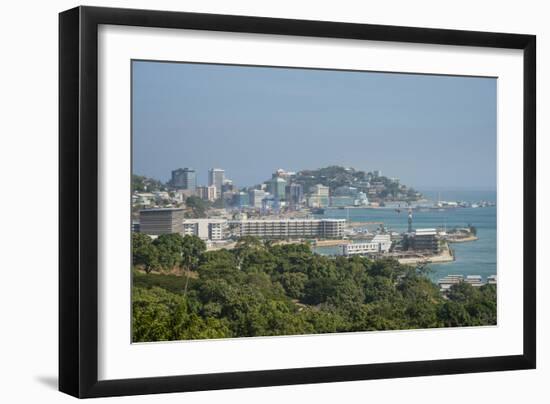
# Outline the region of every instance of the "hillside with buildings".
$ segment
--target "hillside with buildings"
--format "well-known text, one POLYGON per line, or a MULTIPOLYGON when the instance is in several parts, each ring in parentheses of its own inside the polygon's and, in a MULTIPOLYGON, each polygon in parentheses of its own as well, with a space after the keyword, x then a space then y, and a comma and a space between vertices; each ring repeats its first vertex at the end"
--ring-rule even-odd
MULTIPOLYGON (((368 172, 333 166, 319 169, 294 172, 278 169, 258 185, 237 187, 221 168, 209 169, 207 184, 197 184, 197 171, 189 167, 174 170, 170 181, 165 184, 151 178, 134 176, 132 197, 133 311, 133 340, 137 342, 167 340, 301 334, 487 325, 496 325, 496 275, 488 276, 485 283, 480 275, 450 275, 436 283, 427 276, 427 264, 453 262, 456 258, 448 243, 476 240, 477 227, 470 225, 453 229, 416 227, 412 213, 420 208, 409 205, 407 215, 401 215, 401 210, 381 205, 394 200, 410 202, 422 197, 419 193, 378 171, 368 172), (349 212, 352 207, 371 212, 388 212, 407 224, 406 230, 393 231, 380 222, 373 229, 374 222, 351 222, 349 212), (331 212, 342 212, 337 208, 345 208, 346 217, 329 217, 323 213, 329 207, 331 212), (322 253, 322 247, 333 248, 332 252, 322 253)), ((434 206, 427 211, 435 212, 462 208, 459 203, 434 206)))
POLYGON ((320 184, 329 188, 329 194, 335 197, 342 196, 347 196, 360 192, 365 193, 369 200, 379 202, 383 202, 387 200, 414 201, 418 200, 423 196, 418 192, 408 186, 401 184, 399 179, 383 176, 381 171, 377 170, 369 172, 338 166, 330 166, 313 170, 304 170, 297 172, 293 179, 294 182, 302 185, 304 189, 310 189, 316 185, 320 184))
MULTIPOLYGON (((309 209, 321 209, 329 207, 373 207, 382 206, 387 202, 399 201, 406 203, 417 201, 422 198, 422 194, 407 186, 400 183, 400 179, 383 176, 379 170, 368 172, 337 166, 330 166, 312 170, 302 170, 297 172, 280 169, 276 170, 263 182, 255 185, 237 186, 226 174, 225 169, 211 168, 208 172, 208 184, 199 184, 197 180, 198 174, 195 169, 187 167, 173 170, 169 181, 165 184, 158 180, 142 176, 134 175, 132 180, 133 206, 142 208, 183 207, 190 201, 194 207, 201 205, 199 200, 204 201, 202 211, 212 208, 222 208, 228 211, 243 211, 249 214, 259 214, 264 215, 272 213, 296 212, 309 209)), ((195 215, 194 210, 187 215, 194 217, 205 217, 195 215)))

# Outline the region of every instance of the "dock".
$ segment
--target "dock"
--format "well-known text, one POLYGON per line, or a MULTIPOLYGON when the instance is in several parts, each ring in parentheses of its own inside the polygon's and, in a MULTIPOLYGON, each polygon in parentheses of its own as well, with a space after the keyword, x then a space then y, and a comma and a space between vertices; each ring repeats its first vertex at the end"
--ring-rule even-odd
POLYGON ((445 244, 445 245, 441 247, 441 252, 436 255, 431 255, 427 253, 416 252, 411 254, 403 254, 394 257, 400 264, 409 265, 419 264, 436 263, 440 263, 453 262, 455 259, 452 249, 445 244))

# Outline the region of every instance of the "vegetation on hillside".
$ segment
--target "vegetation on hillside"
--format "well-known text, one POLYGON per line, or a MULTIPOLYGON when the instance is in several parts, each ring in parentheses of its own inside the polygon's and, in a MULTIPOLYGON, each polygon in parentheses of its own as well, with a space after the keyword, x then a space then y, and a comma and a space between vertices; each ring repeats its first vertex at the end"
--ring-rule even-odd
POLYGON ((399 183, 385 176, 376 176, 372 173, 339 166, 330 166, 313 170, 305 170, 299 171, 293 181, 302 185, 306 193, 311 187, 317 184, 321 184, 329 187, 331 195, 336 188, 343 186, 353 186, 365 190, 365 183, 374 181, 381 183, 385 186, 377 195, 380 199, 403 197, 410 200, 414 200, 418 199, 417 191, 409 187, 403 187, 399 183))
POLYGON ((195 236, 165 235, 153 241, 146 241, 147 235, 133 234, 134 279, 133 284, 133 340, 137 342, 190 339, 244 337, 383 330, 489 325, 496 324, 496 287, 488 284, 477 289, 464 282, 453 286, 447 300, 443 298, 436 285, 427 278, 423 270, 401 265, 393 260, 372 260, 360 257, 330 257, 314 254, 307 244, 273 245, 250 237, 242 238, 233 250, 205 251, 204 243, 195 236), (174 267, 184 268, 185 276, 175 276, 167 273, 174 267))
POLYGON ((132 192, 146 192, 161 191, 165 191, 166 187, 161 181, 151 178, 144 176, 137 175, 133 174, 132 177, 132 192))
POLYGON ((206 218, 207 214, 206 213, 211 204, 207 201, 204 200, 197 196, 190 196, 185 199, 185 204, 187 208, 185 215, 188 218, 206 218))

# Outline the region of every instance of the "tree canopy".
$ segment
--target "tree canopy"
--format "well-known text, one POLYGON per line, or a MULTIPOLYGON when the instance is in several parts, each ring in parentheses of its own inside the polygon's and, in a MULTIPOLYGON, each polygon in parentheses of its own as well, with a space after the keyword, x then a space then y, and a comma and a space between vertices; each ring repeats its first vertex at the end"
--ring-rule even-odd
POLYGON ((133 341, 147 341, 304 334, 339 332, 489 325, 496 325, 496 286, 488 285, 476 288, 466 282, 452 286, 447 298, 440 293, 438 287, 421 271, 389 259, 375 260, 359 257, 328 257, 315 254, 307 244, 271 245, 250 237, 241 239, 234 250, 205 251, 204 242, 193 236, 165 235, 150 243, 140 236, 135 236, 134 244, 133 341), (171 275, 165 271, 171 264, 183 266, 197 275, 191 278, 171 275), (166 258, 160 255, 150 263, 146 251, 152 247, 167 254, 166 258), (138 270, 152 267, 160 271, 145 273, 138 270))

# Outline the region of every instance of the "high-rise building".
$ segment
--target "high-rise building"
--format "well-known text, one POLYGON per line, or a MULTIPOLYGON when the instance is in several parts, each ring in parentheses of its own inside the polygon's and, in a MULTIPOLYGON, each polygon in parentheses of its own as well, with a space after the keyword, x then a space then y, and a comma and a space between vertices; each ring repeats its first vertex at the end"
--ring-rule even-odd
POLYGON ((303 188, 301 184, 296 183, 292 183, 292 184, 286 186, 286 190, 285 191, 286 195, 286 199, 288 202, 290 206, 295 207, 300 205, 303 201, 303 188))
POLYGON ((216 187, 217 195, 221 196, 222 194, 222 186, 224 182, 225 176, 225 171, 222 169, 215 168, 211 168, 209 171, 208 180, 208 185, 212 185, 216 187))
POLYGON ((270 190, 274 197, 279 200, 284 200, 285 198, 285 190, 287 182, 286 180, 280 177, 275 177, 270 180, 270 190))
POLYGON ((191 168, 179 168, 179 169, 172 171, 172 177, 171 182, 173 187, 177 189, 183 189, 188 190, 195 191, 196 187, 196 171, 191 168))
POLYGON ((225 192, 232 192, 237 191, 237 187, 235 185, 232 180, 228 179, 224 179, 222 186, 222 194, 225 192))
POLYGON ((233 195, 233 205, 236 207, 241 208, 249 206, 249 196, 247 193, 243 192, 238 192, 233 195))
POLYGON ((151 235, 156 235, 176 233, 183 233, 183 228, 184 210, 180 208, 160 208, 158 209, 146 209, 140 211, 140 219, 139 226, 140 232, 151 235))
POLYGON ((262 202, 265 197, 267 194, 264 190, 258 189, 252 189, 250 190, 249 191, 249 204, 251 207, 258 208, 262 208, 262 202))
POLYGON ((201 186, 197 187, 197 195, 202 199, 206 201, 215 201, 217 198, 217 191, 215 186, 213 185, 209 185, 211 186, 201 186))

